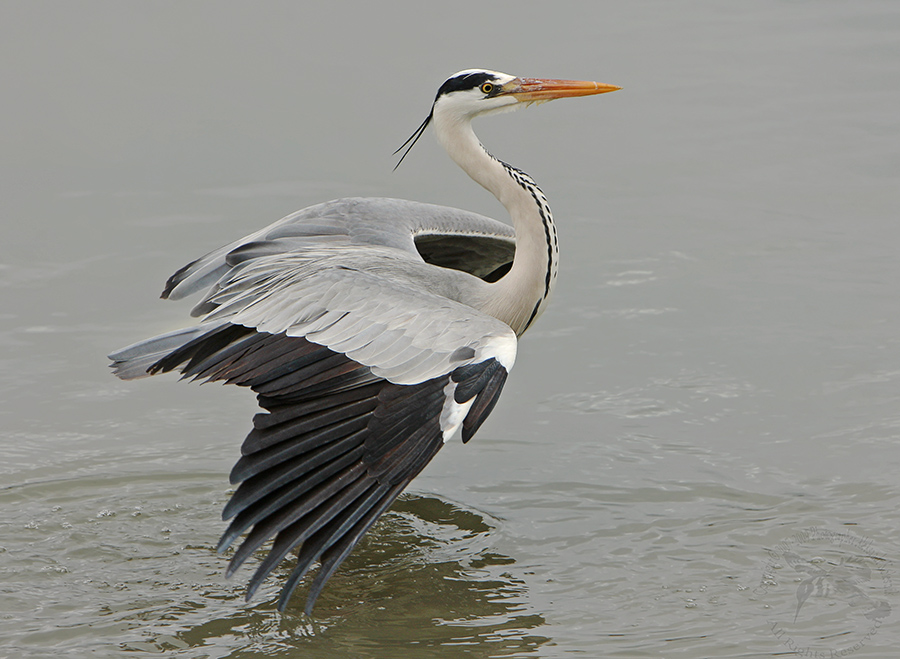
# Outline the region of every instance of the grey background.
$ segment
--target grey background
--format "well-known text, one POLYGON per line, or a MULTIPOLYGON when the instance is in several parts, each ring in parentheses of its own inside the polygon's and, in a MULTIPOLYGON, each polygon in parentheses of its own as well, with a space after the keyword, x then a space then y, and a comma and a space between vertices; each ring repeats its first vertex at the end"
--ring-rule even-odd
POLYGON ((900 378, 897 245, 900 160, 900 5, 888 1, 455 3, 0 2, 0 301, 0 657, 153 655, 188 657, 438 657, 469 656, 764 657, 806 648, 824 653, 854 647, 853 657, 889 657, 900 643, 898 581, 900 378), (306 205, 345 195, 394 196, 457 206, 503 218, 503 208, 454 167, 428 134, 395 173, 391 154, 423 119, 439 83, 457 69, 483 66, 518 75, 591 79, 623 86, 616 94, 558 102, 482 121, 475 128, 491 152, 534 175, 555 209, 562 248, 561 277, 552 305, 522 343, 502 401, 473 443, 448 446, 329 584, 312 621, 295 609, 275 614, 276 580, 244 605, 242 579, 224 580, 226 560, 214 554, 229 471, 256 404, 248 391, 159 379, 123 384, 108 375, 104 354, 129 342, 188 323, 187 306, 156 300, 166 276, 195 257, 306 205), (812 527, 853 534, 846 543, 803 533, 812 527), (823 571, 798 613, 798 595, 815 568, 823 571), (890 604, 873 635, 872 602, 890 604))

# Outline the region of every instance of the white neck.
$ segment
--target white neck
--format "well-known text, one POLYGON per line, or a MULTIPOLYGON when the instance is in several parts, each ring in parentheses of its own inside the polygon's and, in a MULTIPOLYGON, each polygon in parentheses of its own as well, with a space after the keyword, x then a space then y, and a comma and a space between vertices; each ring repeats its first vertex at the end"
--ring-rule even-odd
POLYGON ((472 129, 470 119, 451 112, 441 112, 439 103, 435 108, 433 120, 437 139, 456 163, 473 179, 494 195, 508 211, 516 233, 516 251, 511 271, 495 283, 488 285, 488 293, 480 309, 507 323, 520 336, 542 312, 557 277, 558 249, 556 230, 547 200, 540 189, 528 175, 500 161, 488 154, 472 129))

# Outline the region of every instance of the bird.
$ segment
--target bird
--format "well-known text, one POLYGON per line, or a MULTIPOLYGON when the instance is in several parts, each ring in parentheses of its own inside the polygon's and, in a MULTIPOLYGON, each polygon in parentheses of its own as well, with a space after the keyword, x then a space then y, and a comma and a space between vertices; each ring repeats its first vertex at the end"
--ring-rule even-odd
POLYGON ((297 562, 280 591, 276 607, 283 612, 301 580, 316 563, 320 566, 308 590, 304 611, 308 616, 327 581, 371 526, 451 438, 468 442, 493 410, 515 361, 518 339, 543 312, 557 279, 559 250, 557 232, 546 196, 529 175, 490 154, 472 131, 473 119, 559 98, 594 95, 614 91, 620 87, 594 82, 520 77, 485 69, 467 69, 451 75, 439 88, 427 117, 400 149, 399 165, 429 126, 452 160, 505 207, 513 225, 455 208, 390 198, 344 198, 308 207, 189 263, 167 279, 161 298, 175 300, 206 291, 191 313, 200 323, 132 344, 109 355, 114 374, 124 381, 177 370, 185 378, 235 384, 255 391, 260 408, 229 479, 237 487, 222 511, 223 520, 231 520, 216 547, 221 554, 243 536, 225 572, 229 578, 258 549, 273 541, 247 586, 247 602, 276 567, 296 548, 297 562))

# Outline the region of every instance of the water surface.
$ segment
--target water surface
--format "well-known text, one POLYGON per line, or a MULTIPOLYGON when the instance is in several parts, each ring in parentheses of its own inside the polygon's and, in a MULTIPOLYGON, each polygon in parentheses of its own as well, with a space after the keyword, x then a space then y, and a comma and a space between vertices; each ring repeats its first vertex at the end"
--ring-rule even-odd
POLYGON ((1 130, 0 353, 0 655, 231 657, 770 657, 805 651, 882 658, 900 645, 897 560, 900 555, 900 338, 898 215, 900 196, 900 7, 891 1, 715 3, 385 3, 356 7, 291 3, 6 3, 0 10, 0 75, 6 120, 1 130), (424 118, 437 86, 451 72, 474 65, 525 75, 595 79, 625 88, 614 95, 560 102, 480 122, 476 128, 490 151, 533 174, 547 194, 559 224, 563 262, 553 304, 524 340, 501 402, 474 442, 449 445, 332 578, 311 619, 302 615, 300 598, 282 615, 273 610, 279 583, 272 579, 248 605, 242 599, 247 570, 226 581, 226 559, 215 554, 229 470, 256 406, 249 392, 212 385, 198 388, 168 377, 123 384, 109 375, 104 356, 115 348, 186 323, 188 305, 156 300, 167 275, 197 256, 304 206, 344 195, 394 196, 448 204, 502 217, 502 207, 454 168, 429 136, 395 173, 390 154, 424 118))

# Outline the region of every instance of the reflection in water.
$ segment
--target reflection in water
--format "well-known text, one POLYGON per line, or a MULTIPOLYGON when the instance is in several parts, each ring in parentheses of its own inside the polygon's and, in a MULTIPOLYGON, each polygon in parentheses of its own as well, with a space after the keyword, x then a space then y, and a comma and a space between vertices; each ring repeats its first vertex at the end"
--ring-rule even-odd
MULTIPOLYGON (((299 605, 280 615, 274 610, 280 579, 270 579, 260 603, 243 604, 243 575, 227 583, 223 576, 225 560, 215 554, 216 521, 208 512, 223 500, 215 473, 79 479, 28 484, 0 491, 0 508, 9 512, 2 526, 0 632, 11 648, 39 647, 114 655, 122 650, 202 657, 294 656, 300 648, 304 657, 426 657, 446 652, 446 646, 462 645, 468 656, 499 657, 532 653, 550 639, 531 633, 546 622, 528 606, 526 584, 512 573, 515 560, 492 551, 496 522, 480 513, 437 498, 407 495, 396 503, 342 566, 321 598, 314 619, 304 616, 299 605), (2 622, 23 611, 34 611, 27 624, 2 622)), ((283 580, 291 570, 287 565, 277 574, 283 580)))

